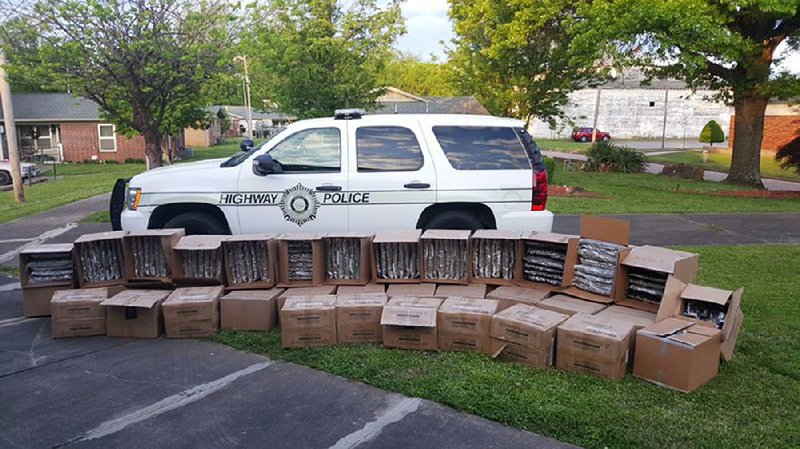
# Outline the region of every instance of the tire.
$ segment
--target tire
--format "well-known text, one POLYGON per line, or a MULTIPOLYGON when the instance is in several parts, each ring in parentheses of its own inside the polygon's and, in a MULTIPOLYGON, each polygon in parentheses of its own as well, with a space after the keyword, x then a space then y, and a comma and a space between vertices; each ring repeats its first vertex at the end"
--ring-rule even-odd
POLYGON ((608 140, 609 142, 610 138, 609 136, 604 136, 603 135, 602 140, 607 142, 608 140))
POLYGON ((428 221, 424 227, 426 229, 444 229, 467 230, 473 230, 484 229, 485 227, 478 218, 469 212, 456 210, 454 211, 445 211, 434 216, 428 221))
POLYGON ((9 172, 5 171, 0 171, 0 185, 7 185, 12 183, 12 179, 9 172))
POLYGON ((580 141, 584 143, 588 142, 588 138, 586 136, 582 136, 580 139, 580 141))
POLYGON ((164 224, 163 228, 184 228, 186 235, 200 234, 203 235, 225 235, 229 234, 226 224, 222 222, 217 218, 208 214, 200 212, 186 212, 178 215, 170 219, 164 224))

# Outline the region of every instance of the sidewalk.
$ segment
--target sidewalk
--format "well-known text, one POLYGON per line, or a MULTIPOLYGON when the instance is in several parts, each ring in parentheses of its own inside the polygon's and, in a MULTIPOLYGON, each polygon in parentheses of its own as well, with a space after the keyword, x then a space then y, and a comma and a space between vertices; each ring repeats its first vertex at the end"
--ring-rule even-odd
MULTIPOLYGON (((800 191, 800 182, 796 182, 769 178, 762 178, 762 181, 767 190, 776 191, 800 191)), ((563 159, 579 161, 586 161, 587 157, 582 154, 577 154, 545 150, 541 153, 546 156, 558 159, 563 159)), ((718 171, 704 170, 704 181, 721 182, 727 177, 727 173, 718 171)), ((647 163, 646 172, 652 174, 660 174, 665 164, 656 163, 647 163)))

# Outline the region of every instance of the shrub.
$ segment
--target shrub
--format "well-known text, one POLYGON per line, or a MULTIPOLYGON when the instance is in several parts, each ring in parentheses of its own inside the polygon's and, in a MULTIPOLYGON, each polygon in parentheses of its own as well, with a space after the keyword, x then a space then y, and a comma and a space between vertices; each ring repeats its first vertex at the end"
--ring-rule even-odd
POLYGON ((710 120, 704 127, 701 132, 699 139, 699 141, 705 143, 710 143, 712 147, 714 143, 723 142, 725 139, 725 135, 722 129, 718 123, 714 120, 710 120))
POLYGON ((552 183, 555 176, 555 168, 556 164, 554 159, 549 157, 545 157, 543 158, 546 168, 546 170, 548 174, 548 183, 552 183))
POLYGON ((145 164, 145 160, 144 159, 132 158, 126 158, 124 161, 125 164, 145 164))
POLYGON ((592 146, 587 155, 588 160, 584 167, 586 171, 607 172, 636 173, 644 172, 646 165, 646 158, 643 154, 632 149, 614 144, 609 142, 601 141, 592 146))
POLYGON ((798 135, 789 142, 781 146, 776 153, 776 159, 780 164, 781 167, 787 170, 795 170, 796 173, 800 174, 800 135, 798 135))

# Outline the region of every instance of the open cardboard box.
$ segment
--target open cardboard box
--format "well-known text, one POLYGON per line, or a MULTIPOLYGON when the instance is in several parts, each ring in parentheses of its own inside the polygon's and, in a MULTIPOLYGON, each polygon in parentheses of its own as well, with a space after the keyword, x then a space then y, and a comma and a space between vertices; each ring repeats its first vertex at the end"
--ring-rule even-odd
POLYGON ((122 238, 123 243, 124 265, 125 276, 128 282, 152 282, 171 283, 173 270, 172 265, 173 260, 172 253, 174 247, 185 234, 184 229, 149 229, 130 232, 122 238), (161 277, 155 276, 137 275, 136 270, 136 257, 134 249, 134 240, 139 238, 154 239, 159 241, 158 249, 163 253, 167 268, 166 276, 161 277))
POLYGON ((177 283, 184 285, 220 285, 224 284, 224 262, 221 247, 222 242, 228 236, 214 235, 189 235, 181 238, 177 244, 173 247, 172 260, 173 280, 177 283), (194 277, 184 271, 183 262, 185 257, 189 257, 191 252, 204 252, 218 261, 218 271, 214 272, 210 272, 211 277, 194 277))
POLYGON ((75 279, 73 253, 73 244, 69 243, 63 244, 42 244, 29 247, 20 251, 19 256, 19 269, 20 283, 23 289, 30 287, 52 287, 57 286, 72 287, 75 283, 75 279), (31 260, 41 256, 56 256, 62 259, 70 261, 73 269, 73 275, 71 279, 67 280, 44 281, 40 282, 32 282, 29 276, 29 272, 28 265, 31 260))
POLYGON ((471 247, 469 256, 470 260, 472 276, 472 282, 490 285, 514 285, 520 272, 517 268, 521 245, 520 238, 520 233, 511 231, 496 230, 488 229, 486 230, 476 230, 471 238, 471 247), (512 266, 508 267, 511 271, 511 276, 507 279, 500 277, 481 277, 477 274, 480 272, 478 264, 482 263, 477 257, 478 248, 481 240, 491 240, 510 241, 513 245, 511 260, 512 266))
POLYGON ((660 273, 671 275, 684 282, 690 283, 695 281, 699 265, 699 255, 692 253, 651 246, 632 247, 621 261, 617 270, 615 282, 617 286, 614 295, 615 303, 624 306, 657 313, 660 304, 655 304, 628 297, 629 278, 628 273, 631 267, 641 268, 660 273))
POLYGON ((458 297, 448 297, 439 308, 437 318, 438 346, 440 350, 458 350, 493 354, 490 332, 492 317, 498 310, 499 302, 495 300, 458 297))
POLYGON ((324 250, 320 234, 302 233, 288 233, 282 235, 277 239, 278 261, 278 287, 285 287, 318 286, 324 281, 324 250), (290 242, 308 242, 311 248, 312 262, 311 270, 312 268, 311 278, 299 279, 290 279, 289 248, 290 242))
POLYGON ((521 238, 516 265, 516 284, 522 287, 558 291, 569 286, 571 279, 567 274, 573 273, 566 268, 572 266, 577 262, 577 249, 579 237, 572 235, 542 232, 534 232, 521 238), (562 281, 560 285, 554 285, 546 283, 530 281, 525 278, 523 258, 525 257, 526 249, 525 241, 548 243, 563 246, 566 250, 566 256, 562 281))
POLYGON ((324 283, 331 285, 345 285, 362 286, 367 284, 371 279, 371 255, 372 235, 368 234, 353 232, 348 233, 335 233, 327 234, 322 238, 324 253, 324 274, 325 278, 324 283), (336 279, 329 276, 327 265, 333 262, 328 259, 333 255, 329 253, 328 249, 332 239, 353 239, 358 241, 359 245, 359 250, 357 254, 358 259, 358 276, 350 279, 336 279))
POLYGON ((499 310, 503 310, 517 304, 535 305, 545 298, 551 296, 551 291, 547 289, 529 288, 525 288, 513 286, 502 286, 493 290, 486 294, 486 299, 494 299, 500 302, 499 310))
POLYGON ((516 304, 497 313, 492 317, 490 335, 500 346, 505 345, 500 353, 499 358, 542 368, 553 366, 555 356, 557 327, 569 318, 570 316, 524 304, 516 304))
POLYGON ((421 252, 419 242, 422 230, 407 230, 405 231, 389 231, 377 232, 372 240, 371 251, 371 259, 373 282, 378 283, 400 284, 404 283, 411 284, 416 284, 420 282, 421 258, 421 252), (380 277, 378 246, 393 243, 403 243, 410 244, 415 246, 417 255, 416 262, 417 276, 412 278, 398 278, 380 277))
MULTIPOLYGON (((580 220, 580 239, 592 239, 627 246, 630 241, 630 221, 594 216, 583 215, 580 220)), ((575 266, 581 262, 578 253, 578 245, 576 244, 569 251, 567 257, 568 263, 565 268, 564 280, 570 282, 570 286, 563 289, 563 293, 591 301, 608 304, 614 302, 616 291, 619 286, 617 281, 620 263, 628 253, 629 249, 625 248, 620 251, 616 264, 615 277, 610 295, 606 296, 583 290, 571 284, 575 275, 575 266)))
POLYGON ((732 358, 741 325, 744 318, 740 306, 744 288, 733 291, 714 288, 685 283, 675 277, 669 276, 665 290, 665 294, 657 315, 657 322, 670 318, 676 318, 706 327, 717 328, 714 323, 683 316, 687 300, 691 300, 719 305, 726 308, 725 322, 720 330, 722 343, 721 354, 722 359, 727 361, 732 358))
POLYGON ((77 238, 74 243, 74 255, 78 285, 82 288, 99 287, 121 285, 126 281, 125 277, 124 262, 123 239, 128 231, 111 231, 99 233, 85 234, 77 238), (88 274, 82 261, 95 264, 97 262, 89 262, 88 253, 91 245, 101 244, 106 246, 105 252, 111 255, 111 259, 117 260, 116 265, 108 267, 113 271, 119 271, 119 277, 112 278, 104 280, 91 280, 86 278, 88 274))
POLYGON ((419 244, 421 281, 429 283, 454 284, 469 284, 472 275, 471 256, 471 241, 470 239, 471 231, 465 230, 456 230, 435 229, 425 231, 420 238, 419 244), (465 247, 465 251, 462 257, 457 254, 449 253, 443 256, 435 253, 432 253, 430 258, 426 258, 425 253, 426 245, 433 245, 435 240, 448 241, 454 241, 465 247), (441 257, 448 259, 454 259, 457 264, 463 264, 464 268, 463 277, 453 278, 434 277, 435 266, 442 263, 441 257))
POLYGON ((125 290, 105 300, 100 304, 106 307, 106 327, 107 335, 111 337, 142 338, 155 338, 161 335, 164 329, 163 316, 161 312, 161 305, 171 292, 167 290, 125 290))
POLYGON ((633 323, 614 319, 602 318, 592 315, 576 314, 560 325, 557 331, 557 349, 556 364, 558 368, 570 371, 594 375, 620 381, 628 370, 630 353, 634 336, 634 327, 633 323))
MULTIPOLYGON (((226 284, 226 289, 231 290, 266 289, 274 287, 277 282, 277 266, 278 262, 277 251, 277 244, 274 239, 275 235, 271 234, 251 234, 249 235, 235 235, 227 237, 221 244, 224 258, 224 265, 226 284), (267 274, 268 279, 262 279, 250 282, 236 282, 237 277, 235 269, 236 264, 234 252, 237 243, 252 242, 264 243, 266 246, 267 258, 263 259, 256 257, 261 269, 267 274)), ((249 265, 248 261, 244 262, 249 265)))
POLYGON ((385 347, 418 350, 438 350, 437 331, 437 311, 442 302, 441 298, 419 297, 395 297, 390 299, 382 311, 381 322, 383 329, 383 343, 385 347))

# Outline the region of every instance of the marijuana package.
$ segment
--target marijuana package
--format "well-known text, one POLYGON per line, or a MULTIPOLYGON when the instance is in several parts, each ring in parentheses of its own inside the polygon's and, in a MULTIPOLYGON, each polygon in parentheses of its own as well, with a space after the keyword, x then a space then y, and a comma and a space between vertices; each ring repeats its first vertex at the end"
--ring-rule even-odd
POLYGON ((333 285, 366 285, 370 279, 370 248, 372 239, 371 235, 358 233, 343 233, 341 234, 329 234, 323 237, 325 283, 333 285))
POLYGON ((419 246, 421 231, 415 230, 413 231, 388 231, 375 233, 372 243, 372 269, 374 283, 420 283, 420 259, 419 246))
POLYGON ((55 286, 73 286, 74 279, 73 244, 42 244, 23 249, 19 255, 20 282, 23 288, 32 287, 55 286))
POLYGON ((520 235, 516 232, 495 230, 478 230, 472 235, 471 244, 471 255, 472 281, 493 285, 510 285, 515 282, 517 273, 516 269, 520 235))
POLYGON ((173 278, 177 283, 187 285, 222 285, 224 281, 223 258, 221 245, 226 236, 212 235, 189 235, 180 239, 173 249, 173 278))
POLYGON ((124 263, 125 276, 128 281, 152 281, 170 283, 172 279, 172 252, 174 247, 185 234, 184 229, 155 229, 129 232, 123 239, 124 263))
POLYGON ((461 230, 428 230, 421 235, 420 242, 420 249, 422 253, 421 262, 421 282, 431 282, 453 284, 469 284, 471 277, 470 254, 471 243, 470 238, 471 231, 461 230))
POLYGON ((123 231, 106 232, 82 235, 74 242, 74 250, 78 279, 78 285, 82 288, 120 285, 125 282, 123 239, 127 232, 123 231))
POLYGON ((312 286, 320 285, 324 279, 324 250, 321 236, 317 234, 289 233, 280 236, 277 241, 279 272, 278 287, 312 286))
POLYGON ((671 275, 684 282, 691 283, 695 280, 699 264, 699 258, 698 254, 650 246, 632 247, 620 262, 618 277, 619 287, 615 293, 615 303, 625 306, 653 312, 657 312, 664 295, 667 278, 671 275))
POLYGON ((273 287, 276 283, 277 247, 272 235, 264 234, 256 235, 237 235, 226 238, 222 243, 222 250, 225 264, 226 286, 229 290, 250 289, 267 289, 273 287))
POLYGON ((578 236, 539 232, 535 232, 521 239, 520 254, 518 258, 519 268, 518 284, 525 287, 534 288, 542 288, 550 290, 558 289, 569 285, 569 279, 566 275, 568 271, 567 267, 573 266, 577 254, 576 250, 578 242, 578 236))

